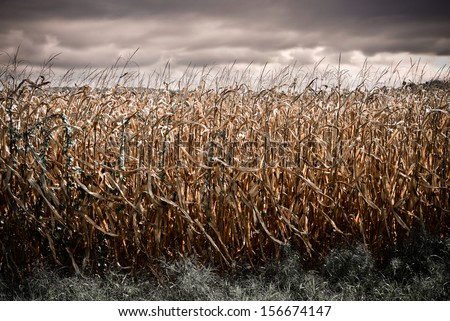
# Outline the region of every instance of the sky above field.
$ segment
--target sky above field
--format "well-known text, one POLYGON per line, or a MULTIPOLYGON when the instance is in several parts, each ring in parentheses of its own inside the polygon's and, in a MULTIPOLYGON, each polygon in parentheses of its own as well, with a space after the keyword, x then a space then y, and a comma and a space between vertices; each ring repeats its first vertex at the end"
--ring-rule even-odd
POLYGON ((52 68, 57 74, 69 69, 106 68, 112 66, 121 56, 120 65, 132 56, 129 66, 145 73, 160 70, 169 62, 171 71, 174 75, 182 72, 189 66, 223 66, 235 63, 235 68, 244 68, 249 65, 257 69, 267 64, 266 69, 279 69, 288 65, 310 69, 321 60, 321 66, 337 66, 340 53, 342 67, 354 73, 361 69, 365 60, 375 69, 394 65, 401 61, 401 66, 407 69, 420 59, 419 73, 424 66, 428 73, 434 73, 442 67, 450 65, 450 4, 448 0, 406 1, 380 0, 375 1, 361 0, 207 0, 126 0, 99 1, 85 0, 19 0, 0 0, 0 63, 7 63, 20 46, 19 58, 31 67, 39 69, 43 62, 54 55, 59 54, 52 62, 52 68))

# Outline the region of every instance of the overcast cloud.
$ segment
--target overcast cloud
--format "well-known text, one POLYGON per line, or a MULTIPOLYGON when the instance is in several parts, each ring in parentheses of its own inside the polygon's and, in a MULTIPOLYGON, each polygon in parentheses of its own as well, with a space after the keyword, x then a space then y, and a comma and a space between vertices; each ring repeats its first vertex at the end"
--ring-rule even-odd
POLYGON ((401 59, 420 58, 433 70, 450 63, 450 6, 448 0, 407 1, 379 0, 375 1, 357 0, 280 0, 276 1, 256 0, 171 0, 127 0, 100 1, 74 0, 59 1, 55 0, 1 0, 0 22, 0 62, 5 63, 16 50, 20 46, 19 56, 31 66, 39 66, 53 54, 62 53, 53 62, 53 68, 60 70, 85 67, 104 68, 111 66, 119 57, 127 58, 139 47, 138 53, 133 57, 133 62, 143 71, 148 72, 169 62, 173 70, 181 70, 190 65, 200 66, 230 64, 235 61, 239 64, 261 66, 267 63, 271 66, 282 66, 290 64, 303 65, 313 64, 325 57, 330 64, 336 63, 340 52, 344 63, 359 69, 365 58, 374 65, 392 64, 401 59))

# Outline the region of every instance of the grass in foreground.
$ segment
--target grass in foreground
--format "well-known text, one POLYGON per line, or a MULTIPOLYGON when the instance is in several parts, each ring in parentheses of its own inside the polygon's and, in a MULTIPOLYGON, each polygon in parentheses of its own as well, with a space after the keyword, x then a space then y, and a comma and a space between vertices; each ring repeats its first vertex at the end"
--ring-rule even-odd
POLYGON ((362 244, 352 248, 333 249, 327 256, 319 269, 309 270, 303 268, 301 255, 296 251, 286 247, 282 262, 269 264, 254 270, 241 267, 234 270, 231 274, 221 275, 210 268, 197 264, 195 259, 187 259, 173 263, 161 263, 160 277, 159 282, 153 277, 147 277, 143 274, 135 278, 117 271, 109 271, 102 277, 64 276, 56 270, 42 269, 37 270, 20 285, 13 285, 4 279, 0 279, 0 300, 7 300, 124 300, 145 300, 149 301, 164 300, 176 301, 181 300, 238 300, 370 300, 450 300, 450 256, 449 252, 450 240, 443 241, 430 238, 421 233, 417 233, 404 248, 392 252, 392 256, 385 266, 379 266, 362 244))

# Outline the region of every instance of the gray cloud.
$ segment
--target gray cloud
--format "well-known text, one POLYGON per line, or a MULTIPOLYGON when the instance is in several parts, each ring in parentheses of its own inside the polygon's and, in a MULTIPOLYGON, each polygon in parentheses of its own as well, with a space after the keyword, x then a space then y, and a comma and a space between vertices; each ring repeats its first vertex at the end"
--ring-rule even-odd
MULTIPOLYGON (((302 64, 309 64, 316 60, 318 54, 338 55, 340 51, 350 57, 355 51, 370 57, 382 53, 439 56, 450 57, 450 8, 447 0, 409 1, 380 0, 376 1, 346 0, 281 0, 277 1, 255 0, 175 0, 169 1, 161 0, 147 1, 141 0, 115 1, 69 0, 63 1, 51 0, 31 1, 3 0, 0 15, 0 51, 13 53, 20 44, 20 54, 30 65, 40 65, 43 60, 56 53, 63 53, 53 62, 57 68, 83 67, 88 65, 100 68, 108 67, 121 56, 125 58, 138 47, 140 53, 133 59, 142 68, 164 64, 168 59, 175 65, 185 66, 190 65, 225 64, 234 62, 262 64, 266 63, 287 64, 297 61, 302 64)), ((3 54, 0 58, 0 62, 4 62, 9 58, 3 54)), ((355 59, 348 57, 349 63, 355 59)))

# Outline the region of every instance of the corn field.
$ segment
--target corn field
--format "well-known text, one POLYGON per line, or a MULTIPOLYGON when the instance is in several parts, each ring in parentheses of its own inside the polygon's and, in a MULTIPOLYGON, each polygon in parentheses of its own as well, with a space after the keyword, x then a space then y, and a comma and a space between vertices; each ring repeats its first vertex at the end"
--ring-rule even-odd
POLYGON ((85 86, 69 88, 53 88, 42 78, 37 81, 27 79, 13 85, 4 82, 0 95, 0 245, 0 270, 13 273, 30 270, 39 263, 67 267, 75 272, 98 272, 112 266, 134 271, 150 267, 158 258, 175 259, 195 254, 201 261, 225 270, 237 262, 254 266, 280 257, 284 245, 295 247, 310 261, 317 260, 333 247, 341 243, 363 242, 381 261, 387 248, 404 242, 414 225, 424 226, 428 232, 443 237, 450 235, 450 88, 447 82, 390 88, 344 90, 340 88, 314 89, 310 85, 300 92, 273 88, 254 90, 243 84, 213 90, 201 85, 195 89, 183 88, 179 90, 130 88, 118 85, 102 90, 85 86))

